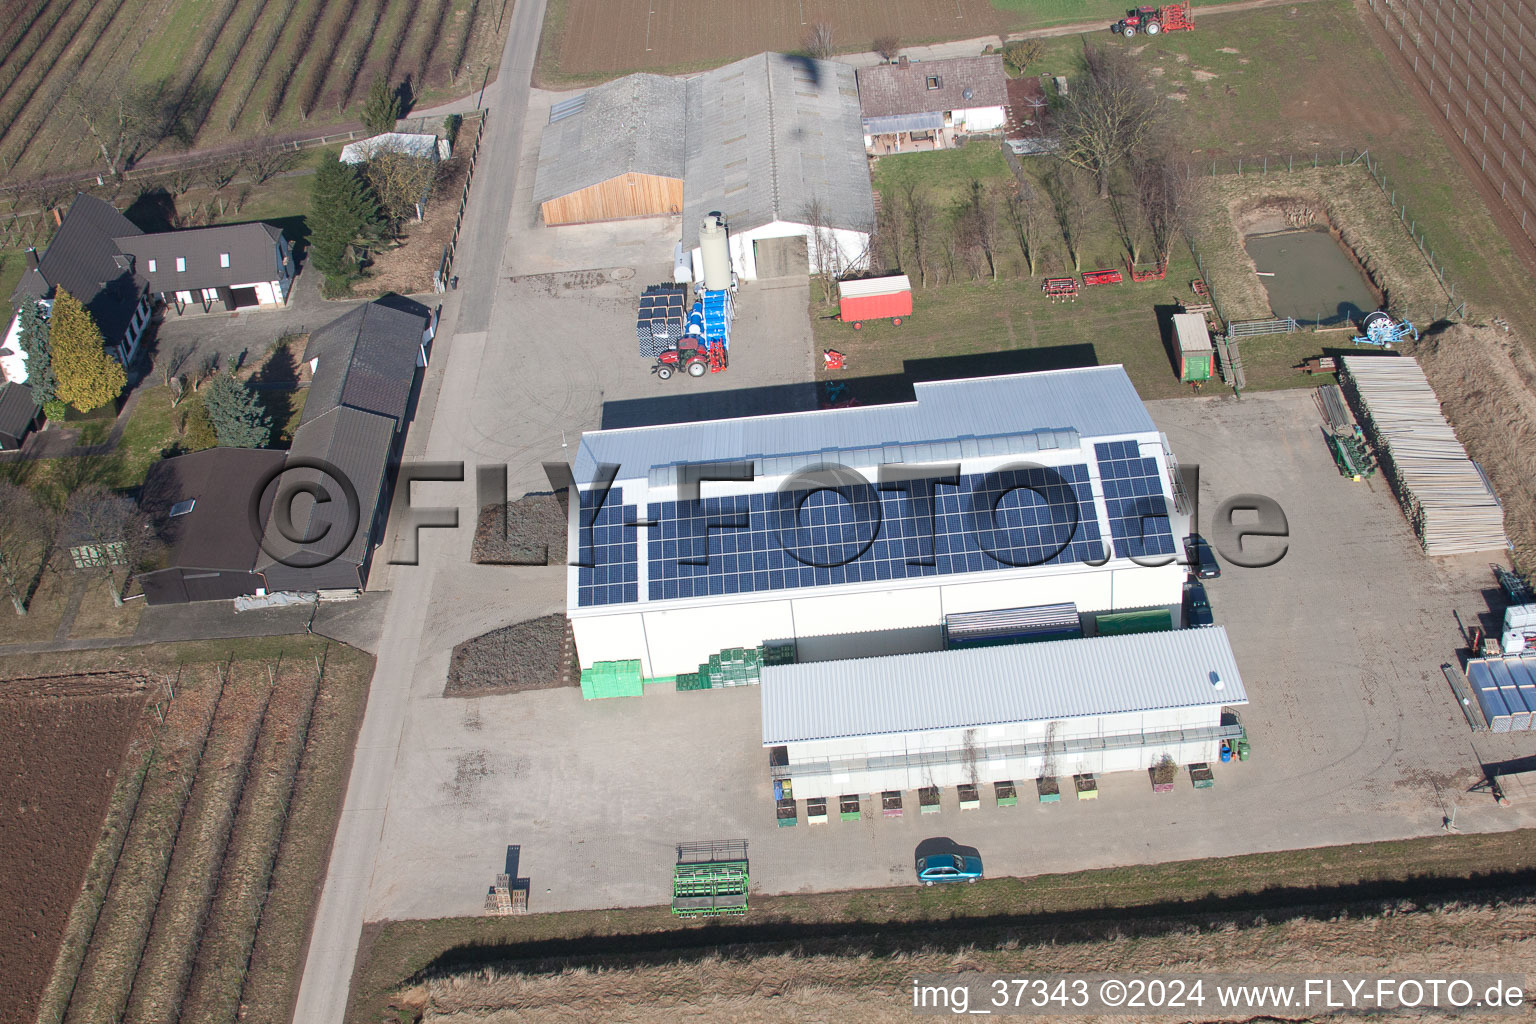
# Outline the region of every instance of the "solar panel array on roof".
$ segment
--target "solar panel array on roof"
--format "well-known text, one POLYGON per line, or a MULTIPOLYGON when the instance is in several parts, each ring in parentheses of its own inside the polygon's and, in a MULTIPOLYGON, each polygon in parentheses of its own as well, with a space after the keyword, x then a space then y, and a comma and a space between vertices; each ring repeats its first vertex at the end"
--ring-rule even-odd
POLYGON ((1114 552, 1117 557, 1136 557, 1174 554, 1175 550, 1167 504, 1162 492, 1162 478, 1157 458, 1141 458, 1139 444, 1133 440, 1096 443, 1095 448, 1109 519, 1114 552))
POLYGON ((580 549, 582 559, 590 564, 578 568, 578 604, 585 606, 635 602, 638 597, 637 531, 635 525, 635 505, 623 505, 623 488, 614 487, 599 508, 597 502, 605 497, 601 492, 581 492, 580 549))
POLYGON ((636 325, 636 333, 642 357, 655 358, 663 352, 676 347, 683 334, 687 311, 687 285, 668 285, 647 286, 641 297, 636 325))
POLYGON ((654 601, 937 576, 1039 565, 1101 560, 1104 556, 1086 464, 962 476, 959 485, 881 491, 871 487, 728 496, 693 502, 657 502, 649 505, 648 597, 654 601))

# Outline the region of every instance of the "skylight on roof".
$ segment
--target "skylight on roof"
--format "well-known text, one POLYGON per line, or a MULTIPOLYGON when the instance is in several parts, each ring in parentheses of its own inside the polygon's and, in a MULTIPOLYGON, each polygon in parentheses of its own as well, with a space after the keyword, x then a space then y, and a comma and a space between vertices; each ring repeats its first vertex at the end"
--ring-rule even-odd
POLYGON ((189 513, 194 509, 196 502, 195 498, 177 502, 170 508, 169 517, 172 518, 189 513))

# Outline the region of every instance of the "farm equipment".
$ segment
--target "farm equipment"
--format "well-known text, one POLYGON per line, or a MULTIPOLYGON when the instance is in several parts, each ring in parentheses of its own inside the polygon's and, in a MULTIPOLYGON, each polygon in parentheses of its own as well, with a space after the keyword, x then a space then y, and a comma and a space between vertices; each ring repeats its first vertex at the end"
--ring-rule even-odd
POLYGON ((1331 384, 1317 389, 1316 397, 1325 420, 1324 436, 1341 475, 1357 482, 1374 474, 1376 466, 1360 428, 1353 422, 1339 385, 1331 384))
POLYGON ((1130 38, 1136 35, 1138 31, 1153 36, 1166 32, 1193 30, 1194 26, 1190 2, 1159 7, 1143 6, 1128 10, 1126 17, 1111 25, 1111 32, 1130 38))
POLYGON ((1406 321, 1396 321, 1389 313, 1379 310, 1366 315, 1361 324, 1362 337, 1353 338, 1354 343, 1374 346, 1389 349, 1406 338, 1417 341, 1419 337, 1417 330, 1413 324, 1406 321))
POLYGON ((728 368, 731 330, 735 312, 733 294, 735 282, 730 269, 725 226, 716 214, 706 218, 699 234, 704 257, 704 275, 697 287, 698 298, 684 315, 687 291, 686 285, 659 285, 648 288, 642 296, 636 331, 642 355, 655 359, 651 372, 664 381, 680 370, 693 377, 720 372, 728 368))
POLYGON ((748 907, 749 877, 746 840, 678 844, 674 872, 672 909, 675 916, 682 917, 744 915, 748 907))
POLYGON ((1118 284, 1123 282, 1123 276, 1120 270, 1116 269, 1082 272, 1084 286, 1093 286, 1111 284, 1118 284))
POLYGON ((894 275, 885 277, 839 282, 839 312, 834 319, 852 324, 854 330, 861 330, 864 321, 889 318, 893 325, 897 326, 914 311, 909 277, 905 275, 894 275))
POLYGON ((1154 264, 1136 264, 1126 261, 1133 282, 1147 282, 1157 280, 1162 280, 1166 279, 1167 261, 1164 259, 1154 264))
POLYGON ((1079 287, 1075 278, 1068 277, 1066 278, 1047 278, 1043 281, 1042 288, 1043 293, 1054 301, 1069 300, 1075 301, 1079 291, 1079 287))

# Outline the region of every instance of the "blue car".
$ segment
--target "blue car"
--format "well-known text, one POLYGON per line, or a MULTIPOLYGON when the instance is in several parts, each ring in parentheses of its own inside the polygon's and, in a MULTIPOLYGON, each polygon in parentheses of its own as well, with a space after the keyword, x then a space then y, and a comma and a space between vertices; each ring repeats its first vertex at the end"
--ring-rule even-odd
POLYGON ((937 882, 953 882, 964 881, 973 883, 983 877, 983 866, 980 858, 953 854, 943 854, 919 858, 916 863, 918 878, 923 884, 931 886, 937 882))

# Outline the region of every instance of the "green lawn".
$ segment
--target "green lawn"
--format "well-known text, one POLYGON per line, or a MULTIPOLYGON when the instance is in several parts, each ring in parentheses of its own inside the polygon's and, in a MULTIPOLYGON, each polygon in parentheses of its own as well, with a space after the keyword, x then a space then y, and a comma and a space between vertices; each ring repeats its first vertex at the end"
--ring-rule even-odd
POLYGON ((971 179, 984 182, 1005 182, 1011 180, 1011 172, 1000 148, 992 144, 983 143, 937 152, 901 154, 878 158, 872 170, 874 185, 887 202, 894 201, 901 187, 913 183, 930 190, 939 202, 947 206, 960 199, 971 179))
MULTIPOLYGON (((1297 6, 1262 9, 1207 19, 1194 31, 1132 42, 1159 92, 1168 99, 1180 147, 1203 172, 1230 171, 1241 157, 1245 173, 1259 173, 1267 156, 1272 174, 1286 156, 1337 160, 1340 150, 1367 150, 1381 163, 1400 204, 1404 202, 1459 290, 1470 298, 1473 313, 1501 312, 1536 338, 1536 302, 1524 271, 1459 163, 1425 113, 1411 100, 1355 5, 1341 0, 1322 0, 1297 6)), ((1045 55, 1029 73, 1072 74, 1079 66, 1084 40, 1102 45, 1126 45, 1108 34, 1047 39, 1045 55)))

